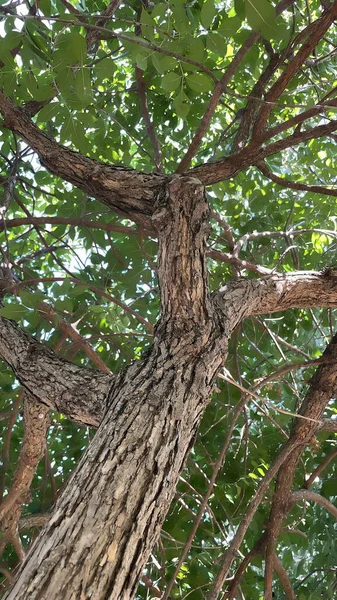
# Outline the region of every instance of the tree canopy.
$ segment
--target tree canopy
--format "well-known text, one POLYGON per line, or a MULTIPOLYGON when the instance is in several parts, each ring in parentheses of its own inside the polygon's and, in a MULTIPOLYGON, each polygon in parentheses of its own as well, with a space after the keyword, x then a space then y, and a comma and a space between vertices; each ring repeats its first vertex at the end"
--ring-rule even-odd
MULTIPOLYGON (((336 186, 337 98, 336 35, 337 1, 247 0, 138 1, 98 0, 13 0, 0 5, 0 72, 1 258, 3 306, 0 312, 8 340, 0 343, 1 496, 0 589, 5 593, 28 547, 46 521, 57 496, 94 435, 100 417, 66 419, 62 405, 50 413, 24 385, 14 358, 7 359, 16 325, 51 348, 62 360, 98 370, 96 375, 117 373, 150 348, 161 308, 157 274, 157 232, 152 219, 157 192, 171 174, 187 174, 205 184, 211 209, 207 251, 209 287, 214 295, 226 284, 248 278, 255 282, 279 274, 314 270, 333 290, 337 282, 335 259, 337 233, 336 186)), ((151 552, 136 598, 213 600, 216 580, 220 586, 224 557, 260 485, 298 427, 322 419, 305 414, 302 403, 315 386, 324 391, 321 355, 336 332, 333 299, 322 296, 323 309, 309 299, 300 307, 264 315, 260 310, 238 324, 232 336, 226 368, 221 369, 156 547, 151 552)), ((286 497, 288 502, 277 536, 274 588, 275 598, 332 599, 336 596, 336 498, 337 494, 335 402, 330 388, 323 408, 326 425, 313 431, 295 457, 282 465, 276 489, 273 472, 235 555, 227 597, 260 600, 270 572, 263 562, 271 520, 286 497)), ((326 356, 336 358, 330 344, 326 356)), ((50 386, 55 380, 50 366, 50 386)))

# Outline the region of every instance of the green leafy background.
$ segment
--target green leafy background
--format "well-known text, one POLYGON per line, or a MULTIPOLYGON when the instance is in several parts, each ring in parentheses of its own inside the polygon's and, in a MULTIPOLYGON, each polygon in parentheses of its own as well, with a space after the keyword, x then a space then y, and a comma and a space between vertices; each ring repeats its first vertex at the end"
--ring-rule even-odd
MULTIPOLYGON (((252 47, 225 91, 193 164, 230 155, 238 123, 236 116, 268 62, 267 47, 280 54, 291 39, 309 23, 308 7, 302 0, 276 19, 275 6, 270 0, 154 2, 142 8, 140 2, 125 3, 105 25, 105 38, 88 50, 85 23, 94 24, 107 6, 103 0, 71 2, 83 21, 60 0, 40 0, 37 16, 29 15, 26 4, 19 5, 14 15, 1 12, 0 57, 4 65, 0 73, 0 87, 21 106, 32 101, 46 102, 33 120, 53 139, 93 158, 150 172, 155 169, 153 149, 141 113, 134 67, 141 69, 146 86, 148 107, 161 148, 164 172, 173 172, 184 154, 203 115, 215 84, 253 29, 264 37, 252 47)), ((18 321, 24 329, 77 364, 91 365, 83 349, 63 338, 57 323, 48 322, 38 309, 42 300, 53 307, 59 318, 71 323, 113 372, 140 356, 151 342, 151 328, 158 319, 159 297, 156 274, 156 241, 79 190, 45 171, 27 145, 5 128, 0 129, 0 173, 5 179, 16 161, 17 165, 15 192, 1 234, 2 257, 11 261, 16 279, 26 283, 7 296, 1 314, 18 321), (32 226, 30 217, 43 217, 46 221, 32 226), (11 219, 26 219, 14 226, 11 219)), ((205 598, 220 561, 258 483, 280 450, 292 418, 277 411, 277 407, 293 412, 299 407, 313 369, 295 370, 261 388, 260 393, 276 410, 248 401, 235 426, 226 457, 191 548, 171 592, 171 598, 195 600, 205 598)), ((334 261, 336 246, 336 199, 331 196, 282 188, 273 183, 254 167, 208 189, 211 208, 230 224, 235 240, 253 232, 268 232, 245 241, 239 258, 282 272, 304 269, 319 270, 334 261)), ((183 473, 159 542, 149 560, 146 573, 158 588, 164 591, 188 537, 241 395, 240 390, 219 378, 190 457, 183 473)), ((329 310, 293 310, 244 322, 233 337, 227 368, 244 387, 251 387, 284 364, 318 358, 335 329, 335 317, 329 310)), ((278 553, 300 600, 335 599, 336 541, 334 520, 321 508, 313 504, 296 506, 288 516, 278 546, 278 553)), ((46 456, 39 465, 23 515, 47 512, 95 432, 82 428, 54 413, 46 456)), ((279 176, 307 184, 333 186, 336 178, 336 139, 324 137, 268 158, 268 167, 279 176)), ((6 364, 0 366, 0 413, 2 465, 1 488, 4 495, 10 485, 18 459, 23 431, 19 385, 6 364), (8 425, 9 411, 17 415, 12 429, 8 425)), ((336 84, 336 59, 334 54, 294 76, 271 114, 274 126, 316 102, 336 84)), ((294 483, 297 488, 333 448, 334 434, 321 434, 303 455, 294 483)), ((253 561, 242 580, 242 598, 257 600, 263 597, 263 566, 260 558, 253 561)), ((332 462, 312 488, 333 502, 337 494, 336 464, 332 462)), ((240 551, 245 555, 257 539, 268 516, 269 504, 267 500, 256 514, 240 551)), ((234 275, 230 265, 209 258, 210 285, 213 291, 234 275)), ((212 249, 229 252, 223 226, 214 218, 209 243, 212 249)), ((328 56, 337 29, 332 28, 316 50, 318 56, 328 56)), ((12 570, 18 558, 9 544, 1 560, 12 570)), ((310 0, 310 19, 318 18, 321 12, 320 2, 310 0)), ((138 599, 155 597, 142 582, 138 591, 138 599)), ((25 546, 36 536, 36 529, 22 532, 25 546)), ((330 402, 326 416, 333 417, 336 411, 335 401, 330 402)), ((282 589, 276 581, 275 598, 284 598, 282 589)), ((322 123, 320 114, 310 120, 311 126, 322 123)))

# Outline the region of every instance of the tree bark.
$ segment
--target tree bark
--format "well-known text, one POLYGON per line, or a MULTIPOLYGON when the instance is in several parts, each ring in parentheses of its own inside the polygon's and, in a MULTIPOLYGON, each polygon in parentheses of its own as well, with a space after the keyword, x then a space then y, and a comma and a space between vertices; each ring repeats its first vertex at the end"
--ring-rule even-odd
POLYGON ((19 340, 19 358, 12 352, 5 336, 0 337, 0 353, 35 397, 46 403, 46 396, 57 404, 57 393, 67 400, 70 386, 71 411, 76 415, 76 401, 83 415, 85 402, 92 402, 96 390, 99 397, 94 412, 97 420, 105 404, 104 416, 94 439, 80 461, 64 492, 57 502, 52 518, 32 548, 14 586, 6 595, 7 600, 79 600, 133 599, 144 566, 157 537, 175 491, 177 479, 191 448, 200 419, 211 396, 214 379, 226 357, 228 342, 233 330, 242 319, 250 315, 277 311, 295 306, 337 305, 337 280, 329 275, 309 272, 269 276, 258 279, 240 279, 226 285, 213 296, 209 295, 206 264, 206 247, 208 208, 203 185, 194 178, 176 176, 158 193, 153 222, 159 237, 158 271, 161 294, 161 317, 155 331, 153 347, 141 358, 114 378, 75 366, 58 359, 35 340, 30 341, 11 321, 2 321, 19 340))
POLYGON ((157 537, 174 493, 178 476, 191 447, 198 424, 210 397, 214 378, 224 359, 226 347, 221 323, 209 297, 205 259, 208 207, 203 187, 198 180, 175 177, 159 197, 154 218, 159 234, 159 274, 162 302, 162 314, 154 336, 154 343, 147 355, 116 377, 109 392, 106 413, 93 441, 73 474, 65 491, 57 503, 53 517, 31 551, 21 575, 7 597, 13 599, 83 599, 132 598, 148 555, 157 537))
POLYGON ((12 369, 23 387, 29 391, 35 399, 51 409, 61 412, 69 418, 80 424, 98 427, 103 415, 107 393, 111 384, 113 377, 92 369, 75 365, 60 357, 48 347, 27 334, 18 327, 16 323, 0 316, 0 356, 12 369))

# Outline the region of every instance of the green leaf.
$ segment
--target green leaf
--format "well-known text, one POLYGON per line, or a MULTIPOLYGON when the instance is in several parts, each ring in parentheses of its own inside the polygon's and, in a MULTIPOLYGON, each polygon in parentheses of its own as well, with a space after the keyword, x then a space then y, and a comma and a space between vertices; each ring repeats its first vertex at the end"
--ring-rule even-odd
POLYGON ((201 9, 200 18, 202 26, 207 30, 210 26, 214 18, 217 13, 217 11, 214 5, 214 0, 206 0, 203 4, 201 9))
POLYGON ((159 73, 165 73, 166 71, 170 71, 174 70, 178 63, 178 61, 176 58, 169 56, 164 56, 162 57, 155 53, 152 55, 152 59, 154 66, 159 73))
POLYGON ((141 13, 140 22, 143 26, 143 32, 146 37, 152 41, 155 38, 156 24, 154 20, 144 8, 143 8, 141 13))
POLYGON ((90 104, 92 97, 91 82, 89 69, 85 68, 79 69, 76 75, 74 88, 77 95, 81 101, 83 108, 90 104))
POLYGON ((183 119, 187 116, 190 110, 190 104, 189 99, 183 91, 182 91, 174 98, 173 103, 173 105, 176 111, 177 115, 183 119))
POLYGON ((20 291, 20 297, 22 302, 25 307, 30 308, 36 308, 41 301, 46 301, 47 299, 46 295, 39 291, 40 290, 35 290, 34 293, 25 291, 23 290, 24 291, 20 291))
POLYGON ((181 82, 181 75, 177 73, 174 72, 170 72, 163 76, 161 80, 161 84, 164 90, 168 92, 175 91, 179 86, 181 82))
POLYGON ((242 19, 244 19, 246 15, 246 0, 235 0, 234 4, 235 8, 235 11, 238 17, 239 17, 242 19))
POLYGON ((45 122, 49 121, 53 118, 58 114, 60 110, 60 106, 59 102, 51 102, 42 108, 39 112, 37 116, 37 122, 45 122))
POLYGON ((267 0, 245 0, 246 14, 247 20, 253 31, 261 31, 262 27, 273 28, 274 23, 276 18, 276 14, 274 6, 267 0))
POLYGON ((194 73, 186 76, 186 82, 189 87, 193 90, 199 92, 207 92, 213 90, 213 84, 209 77, 202 73, 194 73))
POLYGON ((227 42, 219 33, 215 32, 211 32, 207 37, 206 41, 208 49, 216 54, 220 54, 221 55, 226 56, 227 50, 227 42))
POLYGON ((189 30, 189 22, 184 5, 177 2, 171 8, 175 26, 176 30, 182 35, 185 35, 189 30))
POLYGON ((337 479, 328 479, 323 483, 321 491, 322 495, 327 496, 325 497, 337 496, 337 479))
POLYGON ((241 20, 239 16, 235 15, 237 16, 235 16, 231 18, 225 17, 221 23, 217 31, 223 36, 226 38, 229 37, 233 37, 239 28, 241 24, 241 20))
POLYGON ((60 36, 57 42, 58 55, 63 58, 64 62, 68 65, 83 65, 85 61, 87 53, 87 48, 86 39, 80 33, 76 32, 70 33, 65 33, 60 36))
POLYGON ((87 286, 85 285, 75 285, 75 286, 70 292, 70 296, 72 297, 76 297, 81 295, 87 292, 88 290, 87 286))
POLYGON ((19 321, 24 317, 27 313, 28 312, 26 307, 20 304, 8 304, 0 309, 0 315, 3 317, 14 320, 19 321))
POLYGON ((109 79, 114 76, 113 75, 116 69, 116 67, 112 58, 104 58, 104 59, 100 61, 95 65, 94 70, 95 75, 98 80, 102 81, 105 79, 109 79))

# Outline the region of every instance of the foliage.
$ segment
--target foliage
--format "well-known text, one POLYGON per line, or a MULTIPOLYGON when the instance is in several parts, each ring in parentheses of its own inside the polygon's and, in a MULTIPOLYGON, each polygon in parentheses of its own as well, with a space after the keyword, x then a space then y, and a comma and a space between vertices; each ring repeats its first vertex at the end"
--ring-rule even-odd
MULTIPOLYGON (((323 12, 318 0, 296 2, 276 17, 275 5, 269 0, 198 0, 185 3, 180 0, 123 3, 113 17, 104 20, 105 2, 100 0, 41 0, 36 3, 1 3, 0 86, 20 107, 41 103, 33 119, 50 138, 93 158, 150 172, 160 168, 166 173, 174 172, 189 146, 205 112, 215 86, 253 31, 261 35, 243 58, 224 92, 193 160, 194 165, 233 154, 240 125, 240 113, 259 78, 275 55, 282 58, 263 89, 268 90, 278 79, 290 43, 323 12), (146 89, 147 113, 144 109, 140 80, 146 89)), ((159 295, 156 278, 156 239, 73 186, 46 171, 25 142, 4 126, 0 131, 0 161, 5 203, 10 177, 15 185, 1 230, 2 261, 11 263, 15 286, 0 313, 19 322, 29 332, 77 364, 96 366, 88 357, 85 344, 76 344, 59 329, 62 320, 71 325, 113 373, 136 358, 149 346, 158 315, 159 295), (52 306, 56 316, 51 323, 41 311, 41 302, 52 306)), ((227 453, 190 549, 178 573, 170 598, 204 599, 224 552, 258 483, 278 453, 314 368, 295 369, 278 377, 278 368, 319 357, 335 327, 333 313, 316 309, 291 311, 246 321, 233 338, 227 368, 241 387, 255 389, 260 398, 249 398, 234 427, 227 453), (275 372, 276 376, 263 385, 263 379, 275 372)), ((282 272, 300 269, 319 270, 334 261, 336 245, 336 196, 277 185, 257 164, 207 189, 213 213, 209 250, 234 254, 223 221, 229 224, 241 261, 282 272)), ((165 524, 160 541, 149 562, 146 574, 158 591, 166 589, 192 527, 243 391, 223 379, 219 379, 165 524)), ((317 505, 301 504, 289 513, 277 549, 299 599, 334 598, 336 545, 333 518, 317 505)), ((47 451, 37 469, 23 515, 47 512, 94 432, 86 430, 55 414, 48 434, 47 451)), ((269 124, 273 128, 319 103, 336 88, 335 27, 330 28, 273 106, 269 124)), ((335 190, 336 139, 333 133, 272 155, 266 160, 267 169, 280 178, 308 186, 318 185, 335 190)), ((1 367, 1 493, 7 494, 18 460, 23 432, 19 385, 5 363, 1 367)), ((332 449, 335 433, 322 433, 303 455, 295 475, 294 488, 299 488, 332 449)), ((209 283, 214 291, 232 276, 259 276, 255 269, 246 270, 214 253, 209 258, 209 283)), ((260 556, 253 560, 242 581, 242 597, 257 600, 263 595, 263 566, 260 556)), ((332 461, 314 484, 314 489, 332 502, 337 494, 336 467, 332 461)), ((251 549, 267 520, 270 506, 266 501, 256 514, 241 549, 243 556, 251 549)), ((324 111, 317 112, 305 122, 303 129, 324 124, 335 118, 334 104, 324 111)), ((19 560, 12 546, 7 544, 0 562, 12 570, 19 560)), ((138 589, 138 599, 156 596, 145 578, 138 589)), ((36 534, 35 528, 24 531, 23 542, 26 547, 36 534)), ((332 400, 326 415, 332 418, 337 408, 332 400)), ((280 585, 276 582, 275 598, 285 597, 280 585)), ((280 131, 275 139, 283 139, 287 133, 280 131)))

